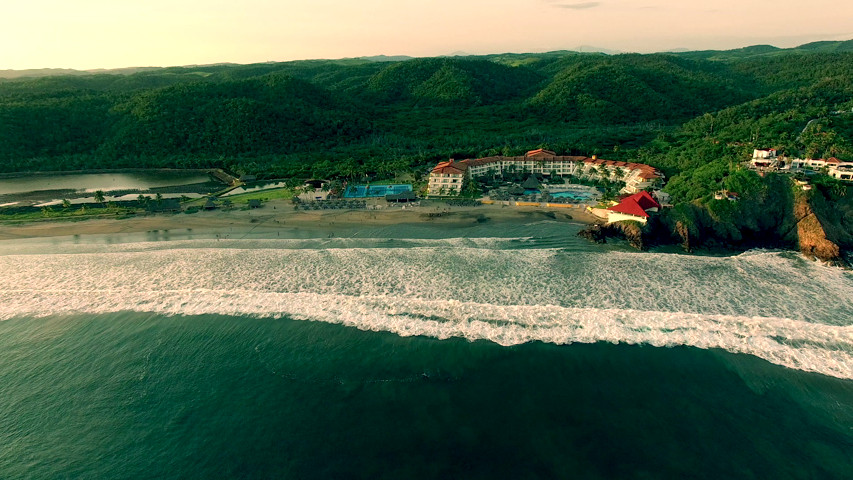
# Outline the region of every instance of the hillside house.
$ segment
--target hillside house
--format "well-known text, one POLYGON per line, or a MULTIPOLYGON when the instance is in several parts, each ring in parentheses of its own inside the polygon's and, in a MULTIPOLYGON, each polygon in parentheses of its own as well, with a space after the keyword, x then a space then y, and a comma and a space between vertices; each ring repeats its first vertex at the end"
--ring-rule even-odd
POLYGON ((750 162, 750 166, 754 168, 775 168, 779 166, 779 159, 777 156, 777 149, 755 149, 753 152, 753 156, 750 162))
POLYGON ((720 200, 737 201, 739 197, 738 197, 737 193, 726 190, 721 190, 714 193, 715 200, 720 200))
POLYGON ((853 182, 853 162, 843 162, 835 158, 831 158, 827 160, 827 174, 832 177, 844 181, 853 182))
POLYGON ((816 159, 791 159, 789 163, 792 169, 801 169, 805 168, 817 170, 826 166, 827 164, 826 160, 821 158, 816 159))

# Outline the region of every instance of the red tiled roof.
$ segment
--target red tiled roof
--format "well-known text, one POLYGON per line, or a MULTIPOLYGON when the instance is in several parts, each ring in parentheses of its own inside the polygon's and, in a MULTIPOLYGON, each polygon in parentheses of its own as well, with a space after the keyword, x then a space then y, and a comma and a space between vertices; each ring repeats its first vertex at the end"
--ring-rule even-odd
POLYGON ((627 199, 616 205, 607 209, 616 212, 645 218, 649 216, 635 200, 627 199))
POLYGON ((643 191, 628 197, 633 199, 645 210, 653 208, 661 208, 661 206, 647 191, 643 191))
POLYGON ((834 157, 830 157, 830 158, 826 160, 826 163, 841 163, 840 160, 834 157))
POLYGON ((645 179, 661 178, 661 176, 655 168, 648 165, 638 163, 617 161, 579 156, 558 156, 553 152, 542 149, 528 151, 524 156, 505 157, 501 156, 493 156, 474 159, 468 159, 457 162, 450 161, 440 163, 433 169, 433 173, 441 173, 462 174, 470 166, 479 166, 502 161, 518 162, 529 161, 533 155, 538 159, 545 159, 558 162, 581 162, 587 165, 599 166, 604 165, 613 168, 617 167, 633 171, 640 170, 639 177, 645 179))
POLYGON ((463 160, 459 163, 464 163, 470 166, 477 166, 496 162, 504 159, 504 157, 491 156, 493 157, 487 157, 476 159, 469 159, 463 160))
POLYGON ((525 157, 533 156, 539 154, 543 154, 549 156, 556 156, 556 153, 551 151, 542 149, 538 149, 529 151, 525 154, 525 157))
POLYGON ((464 174, 467 169, 468 165, 464 161, 456 163, 452 159, 448 161, 440 163, 433 169, 431 173, 442 174, 464 174))
POLYGON ((649 216, 645 211, 654 208, 661 208, 660 204, 647 192, 643 191, 625 198, 618 204, 607 209, 616 212, 646 218, 649 216))

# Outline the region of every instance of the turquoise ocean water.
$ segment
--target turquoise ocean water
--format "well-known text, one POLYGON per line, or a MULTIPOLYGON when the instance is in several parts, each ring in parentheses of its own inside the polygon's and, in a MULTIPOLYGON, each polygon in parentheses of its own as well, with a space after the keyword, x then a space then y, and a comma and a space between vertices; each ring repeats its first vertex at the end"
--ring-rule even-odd
POLYGON ((412 225, 320 231, 284 230, 274 238, 233 238, 223 241, 182 232, 0 243, 0 478, 851 478, 853 471, 853 274, 782 251, 752 251, 732 256, 695 256, 658 252, 637 253, 620 244, 594 246, 574 237, 580 226, 547 220, 449 227, 412 225))

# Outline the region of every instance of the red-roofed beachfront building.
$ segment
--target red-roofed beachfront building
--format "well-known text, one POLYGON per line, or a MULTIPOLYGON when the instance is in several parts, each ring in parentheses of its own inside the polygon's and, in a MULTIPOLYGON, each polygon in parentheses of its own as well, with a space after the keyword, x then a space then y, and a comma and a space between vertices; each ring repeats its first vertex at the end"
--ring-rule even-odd
MULTIPOLYGON (((506 173, 519 173, 540 174, 546 177, 553 175, 564 177, 569 175, 594 179, 608 178, 613 181, 625 181, 624 193, 636 193, 656 184, 663 179, 663 175, 653 167, 644 164, 600 159, 595 156, 590 157, 557 155, 555 152, 543 149, 529 150, 525 155, 512 157, 498 156, 462 160, 458 162, 442 162, 435 167, 430 175, 429 194, 437 195, 440 188, 451 183, 443 181, 455 178, 464 178, 466 174, 472 178, 491 175, 502 175, 506 173), (455 169, 461 172, 448 172, 447 169, 455 169), (448 174, 462 177, 447 177, 448 174)), ((462 182, 460 179, 457 191, 461 191, 462 182)))
POLYGON ((428 186, 428 195, 457 195, 461 193, 463 184, 469 167, 465 161, 455 162, 452 158, 448 161, 440 163, 431 171, 428 186))
POLYGON ((645 225, 649 216, 649 212, 657 212, 662 206, 647 192, 643 191, 625 198, 618 204, 607 209, 608 211, 608 223, 625 220, 637 221, 645 225))

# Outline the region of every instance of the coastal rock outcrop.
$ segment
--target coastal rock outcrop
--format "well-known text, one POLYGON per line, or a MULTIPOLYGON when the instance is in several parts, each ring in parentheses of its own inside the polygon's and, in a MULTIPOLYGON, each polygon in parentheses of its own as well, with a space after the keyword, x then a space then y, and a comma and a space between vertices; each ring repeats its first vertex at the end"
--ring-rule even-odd
POLYGON ((577 235, 583 238, 585 238, 596 243, 606 243, 606 235, 604 230, 601 224, 596 223, 578 232, 577 235))
POLYGON ((597 243, 606 243, 606 237, 622 238, 626 239, 632 247, 642 250, 646 247, 642 225, 638 222, 628 221, 620 221, 604 225, 594 224, 587 228, 580 231, 577 235, 597 243))
POLYGON ((796 202, 794 208, 794 213, 797 220, 797 227, 798 247, 803 254, 811 258, 816 258, 826 262, 837 264, 844 263, 841 247, 830 239, 824 226, 805 196, 801 196, 796 202))
POLYGON ((625 238, 631 246, 639 250, 644 250, 646 246, 644 241, 643 226, 639 222, 633 221, 620 221, 609 224, 605 227, 609 233, 610 236, 617 236, 625 238))

